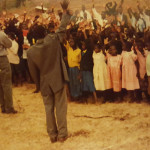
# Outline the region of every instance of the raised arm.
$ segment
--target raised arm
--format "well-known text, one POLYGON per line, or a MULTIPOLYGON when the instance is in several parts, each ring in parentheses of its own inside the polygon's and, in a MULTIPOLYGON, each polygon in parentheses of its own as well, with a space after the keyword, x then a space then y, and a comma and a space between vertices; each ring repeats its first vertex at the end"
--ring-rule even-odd
POLYGON ((137 2, 137 7, 140 14, 143 14, 143 10, 140 6, 140 4, 141 3, 137 2))
POLYGON ((63 41, 63 37, 65 33, 66 29, 67 26, 70 21, 70 17, 71 17, 67 12, 68 7, 69 3, 69 1, 67 0, 62 0, 64 1, 60 3, 63 10, 63 14, 60 25, 57 31, 56 30, 56 34, 57 32, 61 42, 63 41))
POLYGON ((113 9, 115 9, 116 11, 117 4, 115 0, 114 3, 113 9))
POLYGON ((129 15, 129 16, 131 19, 133 14, 134 16, 133 12, 131 8, 128 8, 127 11, 129 15))
POLYGON ((108 11, 110 10, 109 4, 110 6, 111 2, 108 2, 105 6, 105 10, 108 11))

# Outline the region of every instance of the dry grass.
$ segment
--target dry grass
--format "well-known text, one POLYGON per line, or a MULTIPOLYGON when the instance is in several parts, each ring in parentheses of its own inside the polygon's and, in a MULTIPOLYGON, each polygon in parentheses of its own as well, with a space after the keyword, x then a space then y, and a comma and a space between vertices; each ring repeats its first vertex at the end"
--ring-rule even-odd
POLYGON ((0 114, 0 150, 92 150, 90 149, 97 150, 150 150, 150 106, 144 103, 140 104, 132 103, 134 104, 125 103, 117 104, 109 103, 100 105, 88 104, 82 104, 68 103, 68 122, 69 138, 65 143, 61 144, 62 143, 51 144, 48 136, 46 131, 46 127, 44 106, 40 94, 33 94, 34 86, 28 84, 22 87, 14 88, 14 104, 16 109, 19 110, 19 113, 15 115, 0 114), (84 116, 89 116, 95 118, 89 118, 84 116))

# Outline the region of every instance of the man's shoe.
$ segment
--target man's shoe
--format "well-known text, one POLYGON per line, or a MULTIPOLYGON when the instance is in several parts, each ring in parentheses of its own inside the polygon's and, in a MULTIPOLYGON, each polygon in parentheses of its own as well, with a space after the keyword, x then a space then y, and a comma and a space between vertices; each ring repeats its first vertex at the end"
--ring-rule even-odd
POLYGON ((68 137, 60 137, 62 138, 58 138, 57 141, 62 143, 67 140, 68 137))
POLYGON ((57 141, 57 137, 53 138, 50 138, 51 142, 52 143, 56 143, 57 141))
POLYGON ((4 112, 7 114, 15 114, 19 112, 14 109, 4 112))

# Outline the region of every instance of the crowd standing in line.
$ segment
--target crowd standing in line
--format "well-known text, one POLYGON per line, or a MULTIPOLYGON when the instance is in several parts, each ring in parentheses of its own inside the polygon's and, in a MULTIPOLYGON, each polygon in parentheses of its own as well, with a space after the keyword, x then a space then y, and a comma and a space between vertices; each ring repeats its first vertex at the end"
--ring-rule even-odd
MULTIPOLYGON (((115 2, 108 2, 105 7, 105 10, 100 13, 96 10, 94 3, 91 9, 91 14, 83 4, 81 11, 77 10, 73 11, 67 9, 67 14, 71 16, 70 23, 67 25, 65 38, 61 44, 64 59, 67 69, 69 77, 68 88, 68 98, 72 101, 81 102, 85 102, 91 92, 93 95, 93 102, 97 103, 97 97, 101 95, 104 99, 102 103, 115 101, 119 102, 123 101, 127 93, 130 102, 140 102, 145 98, 149 104, 150 100, 150 9, 145 7, 145 9, 141 8, 140 3, 137 1, 137 11, 133 11, 131 7, 127 8, 127 13, 125 13, 124 6, 124 0, 121 0, 119 5, 115 2)), ((32 78, 29 71, 27 60, 27 50, 38 41, 35 30, 39 26, 43 26, 45 29, 45 36, 51 32, 50 29, 53 28, 53 33, 57 30, 60 24, 62 18, 62 14, 61 10, 56 13, 54 9, 49 11, 49 12, 34 16, 24 13, 24 16, 15 15, 6 17, 3 13, 0 18, 0 29, 4 31, 12 41, 12 46, 7 49, 9 62, 10 62, 12 71, 12 81, 15 86, 22 85, 24 81, 33 82, 32 78)), ((41 86, 36 84, 36 89, 34 92, 39 92, 41 86)))

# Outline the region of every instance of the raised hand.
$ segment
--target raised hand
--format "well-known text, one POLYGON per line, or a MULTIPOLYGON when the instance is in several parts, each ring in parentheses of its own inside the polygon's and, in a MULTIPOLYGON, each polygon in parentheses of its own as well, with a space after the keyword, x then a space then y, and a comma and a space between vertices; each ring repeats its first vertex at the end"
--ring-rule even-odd
POLYGON ((61 2, 60 3, 63 10, 67 10, 69 4, 69 0, 64 0, 61 2))

